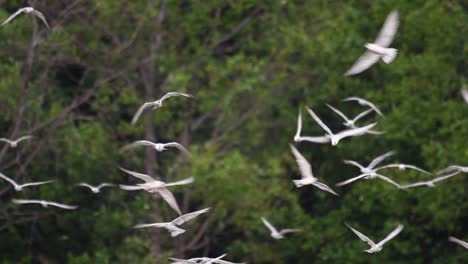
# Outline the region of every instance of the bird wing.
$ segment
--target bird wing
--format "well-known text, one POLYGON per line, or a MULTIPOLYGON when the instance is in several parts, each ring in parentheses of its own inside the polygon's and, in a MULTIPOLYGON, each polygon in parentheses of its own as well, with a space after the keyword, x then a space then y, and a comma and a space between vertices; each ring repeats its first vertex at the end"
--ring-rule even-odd
POLYGON ((3 26, 8 23, 23 12, 24 12, 24 10, 26 9, 22 8, 18 10, 14 13, 14 14, 8 17, 2 24, 2 26, 3 26))
POLYGON ((261 218, 261 219, 265 226, 269 229, 271 233, 278 233, 278 232, 275 227, 271 224, 269 222, 266 218, 262 217, 261 218))
POLYGON ((28 136, 23 136, 17 139, 16 142, 18 143, 24 140, 30 139, 34 137, 33 136, 27 135, 28 136))
POLYGON ((354 96, 353 97, 349 97, 342 100, 343 101, 356 101, 360 104, 362 105, 366 105, 370 107, 372 109, 378 114, 382 116, 384 116, 380 110, 371 102, 362 98, 354 96))
POLYGON ((86 187, 91 189, 94 187, 86 183, 81 182, 83 183, 79 183, 75 185, 80 186, 86 187))
POLYGON ((170 143, 165 143, 164 146, 171 147, 175 147, 182 151, 183 152, 187 155, 190 155, 190 153, 184 146, 179 143, 175 142, 168 142, 170 143))
POLYGON ((102 183, 98 185, 97 188, 100 189, 104 187, 110 187, 115 186, 115 184, 107 183, 102 183))
POLYGON ((310 164, 304 157, 294 146, 290 144, 290 147, 292 152, 295 157, 297 163, 299 167, 299 168, 302 178, 316 178, 313 176, 312 169, 312 168, 310 164))
POLYGON ((201 210, 200 210, 182 215, 172 221, 172 224, 179 226, 186 222, 196 217, 209 211, 210 209, 211 208, 206 208, 201 210))
POLYGON ((381 179, 397 187, 397 188, 401 188, 401 185, 400 185, 387 177, 380 174, 376 174, 376 177, 381 179))
POLYGON ((189 260, 180 259, 176 258, 168 258, 172 261, 175 261, 173 262, 171 263, 173 264, 197 264, 197 262, 189 260))
POLYGON ((312 110, 313 109, 307 108, 307 109, 309 113, 313 118, 322 128, 323 129, 325 130, 327 134, 332 135, 334 134, 332 132, 320 119, 312 110))
POLYGON ((7 143, 11 145, 11 144, 14 142, 6 138, 0 138, 0 141, 7 143))
POLYGON ((151 102, 145 102, 144 104, 140 106, 140 107, 137 111, 132 119, 131 124, 134 125, 138 120, 140 116, 146 108, 150 107, 155 103, 151 102))
POLYGON ((372 160, 372 161, 368 166, 369 169, 372 169, 380 163, 385 159, 395 154, 395 151, 391 151, 386 153, 385 153, 372 160))
POLYGON ((438 177, 432 180, 433 184, 434 183, 445 180, 456 175, 460 173, 460 171, 456 171, 458 172, 455 172, 451 174, 446 175, 438 177))
POLYGON ((194 182, 194 178, 192 177, 182 180, 170 183, 165 184, 165 187, 180 185, 184 185, 189 184, 194 182))
POLYGON ((381 169, 390 168, 401 168, 399 167, 403 166, 403 169, 409 168, 410 169, 416 170, 425 174, 432 175, 432 174, 427 171, 422 169, 418 167, 413 165, 403 164, 389 164, 375 169, 376 171, 381 169))
POLYGON ((396 236, 403 230, 404 226, 400 224, 399 224, 388 236, 377 244, 381 246, 382 246, 387 242, 396 236))
POLYGON ((449 236, 448 240, 451 242, 457 243, 458 244, 466 248, 467 250, 468 248, 468 243, 464 241, 454 237, 450 236, 449 236))
POLYGON ((336 186, 343 186, 348 184, 357 180, 365 177, 369 175, 370 174, 364 173, 366 174, 362 174, 354 177, 342 182, 337 183, 336 186))
POLYGON ((15 188, 19 186, 18 185, 15 181, 1 173, 0 174, 0 178, 2 178, 7 181, 11 183, 15 188))
POLYGON ((143 186, 139 186, 129 185, 123 185, 121 184, 119 185, 120 189, 129 191, 140 190, 147 189, 143 186))
POLYGON ((12 199, 12 202, 18 204, 24 204, 33 203, 37 203, 41 204, 42 201, 38 200, 34 200, 20 199, 12 199))
POLYGON ((461 92, 463 98, 466 104, 467 102, 468 104, 468 89, 462 89, 461 92))
POLYGON ((378 61, 380 57, 379 55, 369 51, 367 51, 362 55, 358 58, 358 59, 344 75, 345 76, 349 76, 357 74, 362 72, 366 70, 378 61))
POLYGON ((435 173, 438 175, 448 172, 456 170, 457 171, 462 171, 464 167, 456 165, 450 165, 452 166, 448 166, 448 167, 437 172, 435 173))
POLYGON ((130 175, 140 179, 146 182, 151 182, 156 181, 155 179, 150 176, 145 174, 139 173, 133 171, 127 170, 123 168, 119 167, 119 169, 125 172, 130 175))
POLYGON ((30 183, 22 184, 22 187, 33 186, 35 186, 44 184, 48 183, 53 182, 53 180, 49 180, 49 181, 32 182, 30 183))
POLYGON ((302 232, 302 230, 300 229, 284 229, 280 231, 279 234, 282 235, 289 233, 302 232))
POLYGON ((410 184, 400 186, 400 189, 404 189, 416 187, 421 186, 427 186, 428 184, 428 182, 426 181, 422 181, 424 182, 418 182, 410 184))
POLYGON ((336 138, 337 137, 341 139, 346 138, 344 137, 359 136, 365 134, 368 130, 372 129, 377 123, 371 123, 373 124, 365 125, 367 126, 352 129, 348 129, 340 132, 336 134, 336 138))
POLYGON ((168 204, 171 208, 175 210, 179 215, 182 215, 176 200, 173 194, 168 189, 164 188, 157 188, 156 190, 161 196, 168 204))
POLYGON ((69 209, 70 210, 78 208, 78 206, 70 205, 62 204, 54 202, 46 202, 47 204, 61 208, 65 209, 69 209))
POLYGON ((46 26, 50 31, 50 29, 49 24, 48 24, 44 15, 40 12, 36 10, 35 9, 32 13, 38 17, 46 26))
POLYGON ((335 192, 327 185, 318 181, 315 182, 311 184, 317 187, 322 190, 329 192, 337 196, 340 196, 335 192))
POLYGON ((185 93, 175 92, 170 92, 166 93, 163 97, 162 96, 160 100, 161 102, 171 97, 177 96, 181 96, 193 98, 193 96, 189 94, 185 93))
POLYGON ((328 107, 337 114, 341 117, 346 121, 348 121, 346 122, 350 121, 348 117, 340 111, 337 109, 328 104, 326 104, 327 106, 328 107))
POLYGON ((389 46, 393 40, 397 30, 399 23, 398 11, 392 11, 387 17, 385 22, 378 35, 374 43, 380 46, 385 48, 389 46))
POLYGON ((346 164, 354 166, 360 168, 362 170, 365 168, 362 165, 355 161, 351 160, 344 160, 343 162, 346 164))
POLYGON ((139 140, 126 145, 120 149, 120 151, 124 151, 140 146, 146 146, 155 147, 156 144, 150 141, 146 140, 139 140))
POLYGON ((302 128, 302 113, 300 109, 299 110, 297 121, 297 126, 296 133, 294 137, 294 140, 297 141, 300 139, 300 136, 302 128))
POLYGON ((324 136, 318 137, 310 137, 306 136, 304 137, 299 137, 299 138, 298 142, 305 141, 311 142, 314 143, 328 143, 330 142, 330 138, 324 136))
POLYGON ((356 122, 360 119, 368 114, 373 111, 373 109, 369 109, 365 111, 364 111, 359 114, 351 121, 356 122))
POLYGON ((138 224, 133 227, 133 228, 137 228, 154 227, 159 227, 161 228, 166 226, 168 224, 166 223, 151 223, 149 224, 138 224))
POLYGON ((374 247, 375 245, 375 243, 370 239, 366 236, 350 226, 351 225, 346 224, 346 226, 352 230, 362 241, 367 242, 370 247, 374 247))

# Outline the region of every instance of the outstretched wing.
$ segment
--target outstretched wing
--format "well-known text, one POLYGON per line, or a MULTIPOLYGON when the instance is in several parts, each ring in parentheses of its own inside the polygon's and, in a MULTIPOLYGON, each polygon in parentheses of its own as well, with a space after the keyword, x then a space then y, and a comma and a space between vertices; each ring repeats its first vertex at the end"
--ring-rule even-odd
POLYGON ((36 203, 41 204, 42 201, 38 200, 34 200, 22 199, 12 199, 12 202, 18 204, 23 204, 36 203))
POLYGON ((184 146, 179 143, 175 142, 171 142, 163 144, 168 147, 175 147, 182 151, 183 152, 187 155, 188 155, 189 157, 190 153, 184 146))
POLYGON ((122 151, 122 152, 127 150, 132 149, 136 147, 143 146, 147 146, 154 147, 156 144, 150 141, 146 140, 139 140, 126 145, 119 150, 122 151))
POLYGON ((164 188, 158 188, 156 189, 155 189, 168 204, 171 208, 175 210, 179 215, 182 215, 176 200, 173 194, 168 189, 164 188))
POLYGON ((196 217, 209 211, 210 209, 211 208, 206 208, 201 210, 200 210, 182 215, 172 221, 173 224, 178 226, 183 224, 183 223, 187 222, 196 217))
POLYGON ((53 182, 53 180, 49 180, 49 181, 32 182, 30 183, 22 184, 23 187, 31 186, 35 186, 45 184, 52 182, 53 182))
POLYGON ((294 137, 294 141, 298 142, 299 140, 300 142, 300 136, 302 128, 302 114, 300 108, 299 111, 297 121, 297 128, 296 133, 294 137))
POLYGON ((343 186, 360 179, 365 177, 369 175, 370 174, 365 173, 349 179, 345 181, 337 183, 336 186, 343 186))
POLYGON ((2 178, 12 184, 15 188, 19 186, 18 185, 15 181, 1 173, 0 174, 0 178, 2 178))
POLYGON ((280 231, 279 234, 282 235, 289 233, 303 232, 302 231, 301 229, 284 229, 280 231))
POLYGON ((290 144, 290 147, 293 154, 299 167, 299 168, 302 178, 316 178, 313 176, 312 169, 312 168, 310 164, 294 146, 290 144))
POLYGON ((370 239, 366 236, 350 226, 351 225, 346 224, 346 226, 352 230, 362 241, 367 242, 370 247, 374 247, 375 245, 375 243, 370 239))
POLYGON ((327 134, 332 135, 334 134, 332 132, 320 119, 312 110, 313 109, 307 108, 307 110, 309 113, 313 118, 322 128, 323 129, 325 130, 327 134))
POLYGON ((360 168, 361 170, 365 168, 360 164, 355 161, 351 160, 344 160, 343 162, 346 164, 354 166, 360 168))
POLYGON ((378 245, 382 246, 387 242, 396 236, 403 230, 404 226, 400 224, 387 236, 387 237, 378 243, 378 245))
POLYGON ((373 124, 365 125, 367 126, 351 129, 345 130, 338 133, 335 135, 340 139, 353 136, 359 136, 364 134, 375 126, 378 123, 371 123, 373 124))
POLYGON ((400 185, 387 177, 379 174, 376 174, 376 177, 381 179, 397 187, 397 188, 401 188, 401 185, 400 185))
POLYGON ((140 106, 140 107, 137 111, 132 119, 131 124, 134 125, 138 120, 141 115, 145 109, 152 106, 154 104, 151 102, 147 102, 140 106))
POLYGON ((302 136, 297 139, 296 142, 300 142, 305 141, 315 143, 328 143, 330 142, 330 138, 324 136, 316 137, 302 136))
POLYGON ((385 48, 389 46, 393 40, 398 28, 399 22, 398 12, 396 11, 392 11, 387 17, 385 22, 376 39, 374 43, 380 46, 385 48))
POLYGON ((171 97, 178 96, 182 96, 186 97, 193 98, 193 96, 189 94, 185 93, 175 92, 169 92, 165 94, 160 100, 161 102, 171 97))
POLYGON ((142 190, 146 189, 146 188, 142 186, 128 185, 123 185, 121 184, 119 185, 120 189, 128 191, 142 190))
POLYGON ((373 109, 369 109, 367 110, 362 112, 356 116, 353 120, 355 122, 356 122, 360 119, 367 115, 368 114, 373 111, 373 109))
POLYGON ((107 183, 102 183, 96 187, 99 189, 100 189, 104 187, 110 187, 115 186, 115 184, 107 183))
POLYGON ((326 104, 327 106, 328 107, 337 114, 341 117, 346 121, 350 121, 347 116, 337 109, 328 104, 326 104))
POLYGON ((17 139, 16 142, 18 143, 24 140, 31 139, 33 138, 33 136, 27 135, 28 136, 23 136, 17 139))
POLYGON ((119 169, 125 172, 130 175, 140 179, 146 182, 152 182, 156 180, 151 177, 151 176, 145 174, 139 173, 133 171, 127 170, 123 168, 119 167, 119 169))
POLYGON ((468 243, 464 241, 454 237, 451 236, 450 235, 448 239, 451 243, 452 242, 456 243, 462 246, 467 249, 468 249, 468 243))
POLYGON ((21 8, 12 15, 5 20, 2 24, 2 26, 6 25, 8 23, 23 12, 24 12, 25 9, 23 8, 21 8))
POLYGON ((46 26, 49 31, 50 29, 49 24, 48 24, 44 15, 40 12, 36 10, 35 9, 32 13, 38 17, 46 26))
POLYGON ((372 52, 368 51, 367 51, 362 55, 358 58, 358 59, 344 75, 345 76, 349 76, 358 74, 368 69, 369 68, 379 60, 380 56, 372 52))
POLYGON ((425 170, 413 165, 403 164, 390 164, 386 165, 375 169, 378 170, 388 168, 403 168, 403 170, 409 168, 407 169, 412 169, 423 173, 425 174, 432 175, 432 174, 425 170))
POLYGON ((265 226, 269 229, 271 233, 278 233, 278 232, 274 226, 270 224, 268 220, 266 218, 262 217, 261 218, 261 219, 265 226))
POLYGON ((157 227, 161 228, 166 226, 168 224, 164 223, 152 223, 150 224, 138 224, 133 227, 134 228, 138 228, 153 227, 157 227))
POLYGON ((173 186, 182 185, 190 184, 194 182, 194 178, 192 177, 182 180, 170 183, 165 184, 165 187, 173 186))
POLYGON ((71 210, 78 208, 78 206, 70 205, 62 204, 54 202, 47 202, 47 204, 61 208, 71 210))
POLYGON ((317 187, 322 190, 329 192, 337 196, 340 196, 335 192, 327 185, 318 181, 315 182, 311 184, 317 187))
POLYGON ((380 163, 385 159, 395 154, 395 151, 391 151, 386 153, 382 155, 381 155, 374 159, 372 161, 368 166, 369 169, 372 169, 380 163))

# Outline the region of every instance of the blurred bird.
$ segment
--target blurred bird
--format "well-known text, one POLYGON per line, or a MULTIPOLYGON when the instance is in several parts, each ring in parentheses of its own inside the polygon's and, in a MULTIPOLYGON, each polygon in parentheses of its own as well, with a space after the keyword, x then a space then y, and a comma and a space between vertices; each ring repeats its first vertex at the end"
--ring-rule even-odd
POLYGON ((108 183, 102 183, 97 186, 93 186, 83 182, 83 183, 76 184, 78 185, 76 186, 86 187, 90 189, 93 193, 99 193, 101 188, 106 187, 116 186, 114 184, 108 183))
POLYGON ((183 152, 187 155, 190 156, 190 152, 183 146, 180 144, 176 142, 162 143, 154 143, 150 141, 144 140, 139 140, 127 145, 122 148, 121 147, 121 151, 125 151, 139 146, 148 146, 154 148, 156 151, 161 152, 167 150, 167 147, 173 147, 177 148, 183 152))
POLYGON ((450 235, 448 239, 451 243, 452 242, 456 243, 460 245, 466 249, 468 249, 468 243, 464 241, 454 237, 451 236, 450 235))
MULTIPOLYGON (((355 122, 356 122, 363 117, 370 113, 374 109, 369 109, 357 115, 354 119, 350 119, 343 113, 337 109, 328 104, 326 104, 329 108, 345 120, 346 121, 342 124, 345 126, 351 128, 358 128, 355 126, 355 122)), ((378 131, 374 131, 370 130, 365 133, 379 135, 384 133, 385 132, 378 131)))
POLYGON ((22 190, 24 187, 41 185, 44 184, 48 183, 53 182, 52 180, 48 181, 34 182, 18 185, 15 181, 1 173, 0 174, 0 178, 2 178, 7 181, 13 185, 15 190, 18 191, 22 191, 22 190))
POLYGON ((374 110, 376 113, 383 117, 385 117, 384 116, 380 110, 378 109, 376 105, 369 101, 359 97, 353 96, 354 97, 349 97, 342 100, 343 101, 355 101, 359 104, 363 106, 367 106, 374 110))
POLYGON ((296 186, 297 188, 301 187, 305 185, 313 185, 318 188, 325 191, 329 192, 335 195, 340 196, 335 192, 328 186, 318 181, 318 179, 314 177, 312 172, 312 168, 310 164, 294 146, 290 144, 290 147, 293 154, 299 167, 300 173, 302 178, 299 180, 293 180, 293 182, 296 186))
POLYGON ((391 63, 395 58, 397 54, 398 50, 393 48, 388 48, 392 42, 396 33, 399 23, 398 11, 392 11, 387 17, 385 22, 374 43, 366 43, 364 46, 367 50, 351 67, 345 74, 345 76, 355 75, 362 72, 366 70, 376 63, 380 58, 387 64, 391 63))
POLYGON ((356 136, 360 136, 366 133, 376 125, 376 123, 373 123, 369 125, 362 127, 345 130, 335 134, 327 127, 313 111, 309 108, 307 108, 307 109, 309 113, 313 118, 322 128, 326 133, 325 138, 328 138, 331 142, 332 146, 336 146, 339 142, 342 139, 347 137, 356 136))
POLYGON ((378 252, 382 250, 384 244, 393 238, 397 235, 403 230, 404 226, 400 224, 384 239, 376 244, 375 242, 374 242, 366 236, 361 233, 347 224, 345 225, 352 230, 362 241, 367 242, 370 247, 369 249, 365 250, 364 251, 368 253, 373 253, 378 252))
POLYGON ((62 204, 54 202, 47 201, 41 200, 35 200, 17 199, 12 199, 12 202, 18 204, 39 204, 46 208, 50 205, 61 208, 71 210, 78 208, 78 206, 62 204))
POLYGON ((8 23, 16 17, 22 13, 34 15, 38 17, 46 26, 50 31, 50 28, 43 14, 40 12, 31 7, 23 7, 25 8, 21 8, 16 12, 5 20, 2 24, 2 26, 6 25, 8 23))
POLYGON ((390 164, 374 169, 377 171, 382 169, 391 168, 397 168, 402 171, 403 171, 407 169, 412 169, 423 173, 428 175, 432 175, 432 174, 425 170, 413 165, 405 164, 390 164))
POLYGON ((186 97, 193 98, 193 96, 189 94, 176 92, 169 92, 162 97, 158 100, 151 102, 147 102, 142 105, 138 110, 134 116, 131 122, 133 126, 138 120, 140 116, 146 108, 148 108, 152 107, 152 111, 163 106, 163 101, 171 97, 178 96, 182 96, 186 97))
POLYGON ((27 140, 33 138, 33 136, 31 136, 27 135, 29 136, 24 136, 19 138, 15 140, 11 140, 6 138, 0 138, 0 141, 3 142, 4 142, 10 145, 10 147, 15 148, 17 147, 18 143, 24 140, 27 140))
POLYGON ((181 212, 174 196, 166 187, 174 186, 179 185, 184 185, 192 183, 194 180, 192 177, 179 181, 171 183, 167 183, 160 181, 156 180, 150 176, 145 174, 135 172, 120 168, 123 171, 146 182, 143 184, 138 184, 135 186, 124 185, 120 185, 121 189, 130 191, 135 190, 144 190, 153 193, 158 193, 168 204, 172 208, 181 216, 181 212))
POLYGON ((439 175, 449 172, 454 171, 466 173, 468 173, 468 166, 467 166, 451 165, 444 169, 437 172, 436 174, 439 175))
POLYGON ((466 104, 467 103, 468 105, 468 89, 462 89, 461 92, 463 98, 466 104))
POLYGON ((411 188, 420 186, 435 187, 435 183, 445 180, 454 176, 458 174, 459 172, 458 170, 457 172, 447 175, 441 176, 429 181, 424 181, 418 182, 411 184, 405 185, 403 185, 399 188, 404 189, 411 188))
POLYGON ((192 258, 187 260, 175 258, 168 258, 171 259, 173 261, 172 264, 216 264, 214 263, 221 264, 245 264, 243 263, 236 263, 223 260, 222 259, 228 254, 224 254, 220 256, 215 258, 202 257, 200 258, 192 258))
POLYGON ((277 239, 283 239, 285 234, 290 233, 296 232, 300 232, 303 230, 297 229, 284 229, 280 231, 277 230, 274 226, 270 224, 266 218, 262 217, 261 218, 261 219, 265 226, 269 229, 271 233, 270 234, 272 238, 277 239))
POLYGON ((168 230, 171 234, 172 238, 173 237, 177 236, 187 231, 178 227, 177 227, 194 218, 202 214, 207 212, 211 209, 210 208, 206 208, 201 210, 182 215, 175 219, 170 222, 157 223, 145 224, 139 224, 134 226, 134 228, 156 227, 160 228, 164 228, 168 230))

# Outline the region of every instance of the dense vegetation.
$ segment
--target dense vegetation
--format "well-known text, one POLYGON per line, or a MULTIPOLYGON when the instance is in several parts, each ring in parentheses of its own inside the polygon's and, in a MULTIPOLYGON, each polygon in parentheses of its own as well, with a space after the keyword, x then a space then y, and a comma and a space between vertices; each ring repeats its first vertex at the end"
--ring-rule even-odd
MULTIPOLYGON (((21 144, 15 149, 0 144, 0 172, 20 182, 54 179, 54 183, 17 192, 5 181, 0 181, 0 263, 168 263, 167 257, 217 256, 227 252, 229 261, 253 263, 467 263, 466 250, 447 241, 448 234, 468 240, 467 176, 461 174, 433 188, 422 187, 403 191, 381 181, 360 181, 341 188, 333 187, 335 183, 359 174, 356 169, 342 163, 343 158, 365 162, 392 149, 398 153, 388 161, 410 163, 434 172, 452 164, 468 165, 468 107, 459 95, 460 88, 467 86, 468 31, 467 3, 463 1, 292 1, 288 0, 202 1, 89 1, 68 0, 64 1, 34 1, 34 7, 43 12, 52 28, 50 32, 36 19, 24 14, 0 29, 0 136, 15 138, 29 133, 36 137, 21 144), (314 174, 339 192, 340 198, 312 187, 294 188, 292 181, 300 176, 288 146, 294 136, 298 110, 308 105, 335 130, 343 128, 340 119, 326 107, 328 103, 351 115, 363 111, 363 107, 340 100, 355 95, 374 101, 385 114, 385 119, 373 114, 360 124, 376 120, 384 135, 347 138, 336 146, 302 143, 295 145, 313 165, 314 174), (74 185, 79 182, 137 183, 119 170, 118 166, 153 175, 168 181, 194 176, 195 184, 172 189, 184 213, 211 206, 211 212, 186 224, 187 232, 173 240, 164 229, 132 229, 134 224, 173 219, 176 215, 160 198, 143 192, 124 192, 117 188, 105 189, 98 196, 74 185), (400 12, 401 23, 393 47, 399 49, 398 57, 391 66, 380 63, 358 76, 344 77, 344 73, 364 51, 363 44, 374 39, 388 13, 395 8, 400 12), (192 156, 189 160, 172 149, 161 154, 149 149, 119 153, 120 147, 139 138, 162 142, 178 141, 189 147, 192 156), (367 247, 344 224, 349 223, 375 240, 381 239, 399 223, 406 225, 404 231, 380 252, 372 255, 362 252, 367 247), (157 99, 167 91, 189 92, 195 99, 175 98, 154 112, 146 112, 135 127, 129 123, 141 102, 157 99), (78 210, 68 211, 31 205, 19 206, 11 203, 12 198, 45 199, 80 205, 78 210), (302 227, 304 232, 279 241, 272 240, 260 219, 264 215, 278 227, 302 227)), ((386 175, 399 183, 409 183, 428 177, 411 171, 387 170, 386 175)), ((304 135, 323 135, 321 128, 303 111, 304 135)), ((9 1, 1 6, 0 19, 4 19, 24 5, 23 1, 9 1)))

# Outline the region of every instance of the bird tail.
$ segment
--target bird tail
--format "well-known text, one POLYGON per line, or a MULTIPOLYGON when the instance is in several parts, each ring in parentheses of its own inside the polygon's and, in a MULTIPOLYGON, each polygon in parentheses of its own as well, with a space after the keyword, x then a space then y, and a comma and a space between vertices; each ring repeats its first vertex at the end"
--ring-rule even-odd
POLYGON ((177 230, 171 231, 170 234, 171 232, 171 237, 174 237, 186 232, 187 231, 183 229, 179 229, 177 230))
POLYGON ((382 58, 382 59, 386 64, 390 64, 395 58, 398 52, 398 50, 396 49, 390 48, 386 50, 388 51, 382 58))
POLYGON ((301 181, 299 180, 293 180, 293 182, 297 188, 304 186, 303 185, 301 181))

